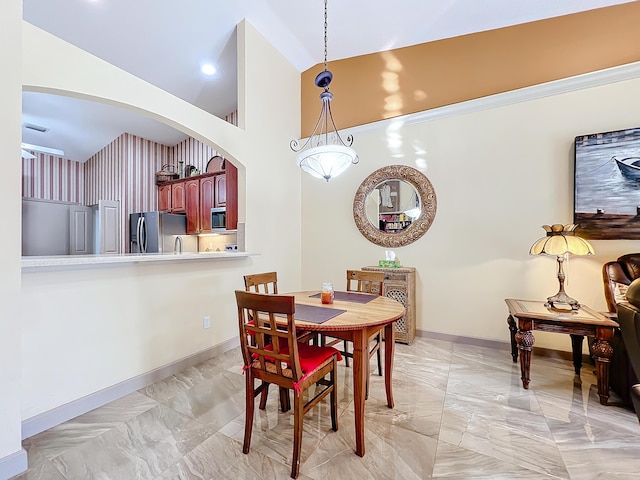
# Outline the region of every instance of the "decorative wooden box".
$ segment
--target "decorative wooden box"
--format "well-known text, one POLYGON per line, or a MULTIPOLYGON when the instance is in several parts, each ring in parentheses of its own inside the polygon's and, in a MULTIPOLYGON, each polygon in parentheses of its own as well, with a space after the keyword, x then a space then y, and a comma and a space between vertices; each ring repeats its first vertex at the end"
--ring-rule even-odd
POLYGON ((415 337, 416 327, 416 278, 415 280, 416 270, 414 267, 409 267, 387 268, 375 266, 365 266, 361 270, 370 271, 381 271, 385 273, 383 289, 383 295, 396 300, 403 304, 406 309, 405 315, 395 323, 396 342, 411 344, 415 337))

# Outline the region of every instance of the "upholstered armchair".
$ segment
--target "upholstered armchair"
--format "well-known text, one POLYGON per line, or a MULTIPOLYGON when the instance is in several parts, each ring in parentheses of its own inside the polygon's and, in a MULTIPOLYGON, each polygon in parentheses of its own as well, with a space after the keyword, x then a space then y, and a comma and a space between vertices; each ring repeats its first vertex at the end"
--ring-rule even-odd
MULTIPOLYGON (((610 317, 617 321, 617 305, 627 301, 626 295, 629 285, 640 276, 640 253, 632 253, 621 256, 615 261, 607 262, 602 268, 604 293, 610 317)), ((625 346, 619 330, 610 342, 614 350, 610 368, 610 381, 611 389, 627 404, 631 404, 630 392, 631 386, 638 383, 638 377, 631 367, 625 346)))
MULTIPOLYGON (((629 362, 636 377, 640 377, 640 279, 631 283, 626 293, 628 301, 617 305, 621 335, 628 355, 629 362)), ((636 383, 630 387, 630 394, 632 402, 640 422, 640 383, 636 383)))
POLYGON ((609 312, 616 313, 616 304, 622 301, 626 301, 625 296, 626 290, 632 281, 640 277, 640 253, 632 253, 621 256, 615 261, 607 262, 603 267, 604 292, 609 312))

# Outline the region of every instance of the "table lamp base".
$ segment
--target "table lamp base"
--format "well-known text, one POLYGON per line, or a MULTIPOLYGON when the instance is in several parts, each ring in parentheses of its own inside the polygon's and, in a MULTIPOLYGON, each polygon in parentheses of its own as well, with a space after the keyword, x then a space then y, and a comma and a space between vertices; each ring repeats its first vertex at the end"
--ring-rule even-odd
POLYGON ((548 308, 553 308, 560 309, 565 308, 569 306, 571 310, 579 310, 580 306, 578 301, 570 297, 562 290, 558 294, 547 298, 547 303, 544 304, 548 308))

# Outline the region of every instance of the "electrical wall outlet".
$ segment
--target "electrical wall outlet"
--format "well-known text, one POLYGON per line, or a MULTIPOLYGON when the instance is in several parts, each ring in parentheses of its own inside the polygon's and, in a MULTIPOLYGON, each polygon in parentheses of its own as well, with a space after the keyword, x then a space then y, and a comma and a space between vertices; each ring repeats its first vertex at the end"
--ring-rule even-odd
POLYGON ((211 319, 210 316, 205 316, 203 319, 203 329, 207 329, 210 328, 211 323, 211 319))

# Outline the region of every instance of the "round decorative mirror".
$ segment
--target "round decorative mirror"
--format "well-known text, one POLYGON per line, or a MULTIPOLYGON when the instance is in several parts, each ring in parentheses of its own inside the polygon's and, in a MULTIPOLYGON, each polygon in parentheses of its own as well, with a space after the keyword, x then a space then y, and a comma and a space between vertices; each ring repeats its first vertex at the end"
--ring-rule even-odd
POLYGON ((400 165, 393 165, 376 170, 363 181, 356 193, 353 205, 354 220, 361 233, 369 240, 377 245, 388 247, 404 246, 416 241, 429 229, 434 219, 437 205, 436 194, 428 178, 419 171, 411 167, 400 165))

